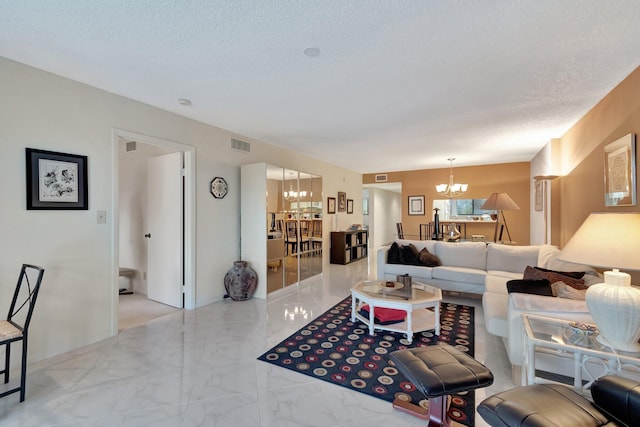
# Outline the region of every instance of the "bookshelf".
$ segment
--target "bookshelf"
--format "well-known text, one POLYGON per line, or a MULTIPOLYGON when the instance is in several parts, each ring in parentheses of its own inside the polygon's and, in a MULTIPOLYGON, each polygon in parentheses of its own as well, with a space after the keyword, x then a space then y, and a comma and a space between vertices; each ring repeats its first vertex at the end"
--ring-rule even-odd
POLYGON ((347 264, 367 257, 368 253, 368 230, 351 230, 345 231, 331 232, 331 240, 330 263, 335 264, 347 264))

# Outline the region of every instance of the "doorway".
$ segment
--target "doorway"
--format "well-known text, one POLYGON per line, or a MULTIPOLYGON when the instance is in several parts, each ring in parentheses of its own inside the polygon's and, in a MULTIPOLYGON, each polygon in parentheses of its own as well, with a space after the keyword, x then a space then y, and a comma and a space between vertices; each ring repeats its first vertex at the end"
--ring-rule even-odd
POLYGON ((114 296, 112 325, 114 333, 123 326, 119 325, 121 308, 137 310, 135 313, 127 312, 122 319, 122 323, 129 323, 133 317, 139 324, 143 318, 149 319, 172 311, 157 305, 163 305, 147 299, 149 292, 147 278, 152 279, 153 275, 147 268, 147 247, 150 241, 144 236, 149 234, 149 224, 146 213, 147 193, 147 160, 171 153, 182 153, 184 172, 183 247, 181 264, 183 268, 184 300, 177 305, 189 309, 195 308, 194 294, 195 282, 195 240, 194 236, 195 220, 194 168, 195 160, 195 148, 186 145, 120 130, 114 130, 113 145, 114 152, 113 243, 114 241, 112 263, 115 276, 113 291, 114 296), (118 273, 122 267, 135 271, 131 278, 122 278, 118 273), (119 291, 124 288, 132 290, 134 294, 120 295, 119 291), (124 307, 120 307, 120 298, 132 297, 122 302, 124 307))

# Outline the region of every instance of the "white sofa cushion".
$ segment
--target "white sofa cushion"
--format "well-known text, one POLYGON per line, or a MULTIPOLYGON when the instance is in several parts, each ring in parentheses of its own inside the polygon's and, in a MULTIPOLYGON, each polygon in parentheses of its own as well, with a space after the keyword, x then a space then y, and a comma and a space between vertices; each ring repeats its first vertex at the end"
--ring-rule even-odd
POLYGON ((560 260, 558 258, 561 252, 556 246, 550 245, 541 245, 536 266, 555 271, 576 272, 590 272, 597 275, 597 272, 591 267, 586 265, 568 262, 560 260))
MULTIPOLYGON (((384 268, 384 274, 388 276, 389 275, 398 276, 396 275, 408 274, 417 280, 422 279, 430 279, 432 276, 432 272, 433 268, 429 267, 421 266, 417 266, 402 264, 386 264, 384 268)), ((382 280, 384 278, 378 277, 382 280)), ((392 278, 395 280, 395 277, 392 278)))
POLYGON ((487 247, 487 270, 507 271, 522 274, 528 265, 534 266, 537 265, 541 246, 517 246, 491 243, 487 247))
POLYGON ((432 269, 432 276, 434 279, 447 280, 471 284, 484 285, 486 276, 487 275, 486 271, 471 268, 446 266, 445 265, 432 269))
POLYGON ((486 271, 486 244, 483 242, 443 242, 437 241, 435 247, 435 255, 439 257, 443 266, 460 267, 482 270, 486 271))

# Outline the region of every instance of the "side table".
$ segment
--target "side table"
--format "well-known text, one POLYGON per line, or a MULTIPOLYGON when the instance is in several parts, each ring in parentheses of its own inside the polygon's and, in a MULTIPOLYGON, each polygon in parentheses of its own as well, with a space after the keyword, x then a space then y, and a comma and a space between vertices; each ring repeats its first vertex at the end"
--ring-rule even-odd
POLYGON ((616 351, 604 346, 597 341, 597 332, 590 336, 577 334, 570 325, 570 320, 552 318, 523 314, 524 335, 523 339, 524 345, 523 385, 548 381, 536 377, 536 354, 545 352, 572 358, 574 367, 573 372, 574 381, 573 385, 576 392, 586 394, 592 383, 601 376, 612 374, 628 376, 634 372, 640 376, 640 353, 628 353, 616 351))

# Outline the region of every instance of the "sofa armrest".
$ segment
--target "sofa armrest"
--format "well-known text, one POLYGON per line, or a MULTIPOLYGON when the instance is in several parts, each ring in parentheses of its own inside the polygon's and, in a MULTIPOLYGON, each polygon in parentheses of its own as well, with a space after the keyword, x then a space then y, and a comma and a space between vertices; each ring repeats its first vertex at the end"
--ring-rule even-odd
POLYGON ((391 245, 383 246, 378 249, 376 254, 377 258, 377 267, 376 271, 378 275, 376 276, 378 280, 384 280, 384 267, 387 261, 388 253, 391 245))
POLYGON ((614 419, 624 425, 634 425, 640 418, 640 383, 627 378, 611 375, 604 376, 596 380, 591 387, 591 391, 595 406, 610 419, 614 419))

